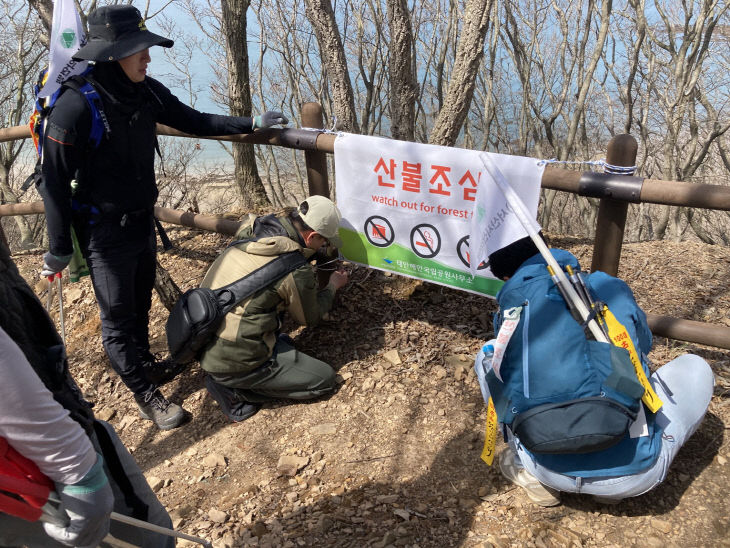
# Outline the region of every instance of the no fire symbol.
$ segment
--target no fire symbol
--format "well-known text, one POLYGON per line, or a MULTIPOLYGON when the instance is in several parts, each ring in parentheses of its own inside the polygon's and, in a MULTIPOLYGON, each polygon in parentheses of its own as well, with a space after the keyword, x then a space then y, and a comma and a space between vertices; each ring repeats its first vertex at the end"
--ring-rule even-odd
POLYGON ((379 247, 388 247, 394 240, 395 235, 391 224, 386 218, 379 216, 371 216, 365 221, 364 228, 365 236, 372 245, 379 247))

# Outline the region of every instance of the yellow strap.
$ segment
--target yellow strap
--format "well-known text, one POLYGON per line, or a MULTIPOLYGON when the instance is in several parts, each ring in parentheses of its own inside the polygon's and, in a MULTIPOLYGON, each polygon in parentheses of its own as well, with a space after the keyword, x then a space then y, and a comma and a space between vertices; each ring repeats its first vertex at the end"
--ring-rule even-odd
POLYGON ((497 414, 491 397, 490 396, 488 403, 486 424, 485 441, 480 458, 488 465, 491 466, 493 462, 496 448, 497 430, 497 414))
POLYGON ((633 343, 626 329, 616 318, 606 305, 603 309, 603 315, 608 331, 609 337, 614 345, 624 348, 628 351, 638 379, 645 390, 642 400, 649 410, 655 413, 660 409, 663 403, 654 391, 649 382, 643 368, 640 360, 633 343))

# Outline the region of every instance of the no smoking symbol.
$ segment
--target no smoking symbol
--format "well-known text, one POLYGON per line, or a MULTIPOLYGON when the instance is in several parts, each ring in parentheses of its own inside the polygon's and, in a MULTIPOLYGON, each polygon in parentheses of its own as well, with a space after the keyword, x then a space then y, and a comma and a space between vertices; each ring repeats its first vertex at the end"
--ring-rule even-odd
POLYGON ((413 228, 410 235, 411 246, 416 255, 423 258, 434 258, 438 253, 441 246, 441 241, 439 232, 433 225, 427 224, 420 224, 413 228))

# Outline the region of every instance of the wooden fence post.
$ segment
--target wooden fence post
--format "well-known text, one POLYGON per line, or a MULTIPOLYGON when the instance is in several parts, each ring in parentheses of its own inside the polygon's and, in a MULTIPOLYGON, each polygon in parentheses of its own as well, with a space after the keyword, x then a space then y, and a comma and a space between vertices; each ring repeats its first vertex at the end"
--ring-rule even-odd
MULTIPOLYGON (((310 195, 321 195, 326 197, 330 197, 328 179, 327 160, 327 156, 325 152, 313 150, 306 150, 305 155, 309 192, 310 195)), ((317 103, 309 102, 303 104, 301 108, 301 117, 303 127, 316 128, 324 128, 324 121, 322 107, 317 103)))
MULTIPOLYGON (((628 208, 628 202, 616 200, 612 198, 601 198, 595 232, 591 271, 602 271, 612 276, 617 276, 628 208)), ((609 143, 605 162, 610 166, 630 167, 635 165, 638 147, 637 141, 630 134, 622 134, 614 137, 609 143)), ((623 175, 632 175, 632 173, 623 173, 623 175)), ((609 173, 610 168, 604 170, 609 173)))

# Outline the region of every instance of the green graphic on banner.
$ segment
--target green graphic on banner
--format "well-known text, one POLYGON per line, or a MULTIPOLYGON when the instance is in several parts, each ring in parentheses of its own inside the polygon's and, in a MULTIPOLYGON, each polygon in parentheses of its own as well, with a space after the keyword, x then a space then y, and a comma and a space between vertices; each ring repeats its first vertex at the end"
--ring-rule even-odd
POLYGON ((484 295, 495 296, 504 282, 492 278, 476 277, 472 278, 468 272, 458 270, 431 259, 421 258, 410 249, 396 243, 391 244, 387 247, 378 247, 371 244, 363 233, 340 227, 339 235, 343 241, 342 253, 347 260, 385 270, 484 295))

